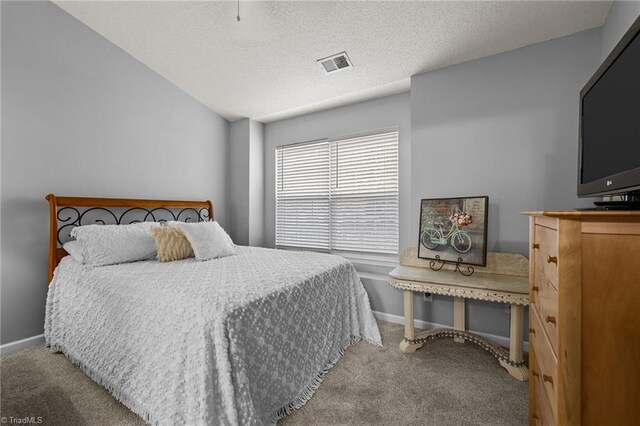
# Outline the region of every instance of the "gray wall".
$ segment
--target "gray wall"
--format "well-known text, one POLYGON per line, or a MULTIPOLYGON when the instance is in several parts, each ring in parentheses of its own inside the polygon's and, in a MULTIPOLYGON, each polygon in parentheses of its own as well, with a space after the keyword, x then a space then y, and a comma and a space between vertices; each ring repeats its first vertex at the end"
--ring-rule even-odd
POLYGON ((608 15, 602 28, 602 59, 604 60, 633 23, 640 15, 640 1, 623 1, 615 0, 612 5, 608 15))
MULTIPOLYGON (((418 229, 419 205, 421 198, 475 195, 488 195, 490 202, 489 213, 488 250, 528 254, 528 219, 519 213, 527 210, 566 209, 590 205, 593 200, 576 198, 579 98, 579 91, 601 62, 600 28, 565 37, 412 77, 411 86, 411 158, 412 206, 411 229, 418 229)), ((470 328, 492 334, 508 335, 508 321, 499 320, 506 315, 502 306, 495 304, 470 302, 468 306, 468 321, 470 328)), ((452 303, 448 299, 445 306, 425 319, 440 323, 451 323, 452 303)))
POLYGON ((250 142, 249 171, 250 175, 249 186, 249 202, 250 206, 249 219, 249 245, 254 246, 262 246, 264 242, 264 159, 264 124, 251 119, 250 124, 250 142))
POLYGON ((228 230, 229 234, 235 243, 241 245, 249 245, 249 207, 250 195, 248 190, 250 182, 249 168, 250 150, 250 119, 242 119, 230 123, 229 154, 229 164, 234 165, 228 169, 228 198, 229 202, 228 209, 229 216, 228 225, 228 230))
POLYGON ((229 164, 233 165, 229 171, 228 187, 229 199, 229 233, 236 244, 244 245, 259 246, 263 245, 263 238, 264 182, 263 166, 264 162, 264 143, 263 139, 264 127, 262 123, 245 118, 231 123, 230 132, 229 164))
POLYGON ((228 133, 228 123, 198 102, 51 3, 35 2, 12 3, 3 1, 1 5, 2 58, 1 79, 2 100, 1 191, 1 260, 1 342, 6 343, 42 333, 47 282, 48 209, 44 196, 50 192, 63 195, 192 199, 212 199, 215 205, 217 218, 224 224, 226 220, 226 168, 228 133))

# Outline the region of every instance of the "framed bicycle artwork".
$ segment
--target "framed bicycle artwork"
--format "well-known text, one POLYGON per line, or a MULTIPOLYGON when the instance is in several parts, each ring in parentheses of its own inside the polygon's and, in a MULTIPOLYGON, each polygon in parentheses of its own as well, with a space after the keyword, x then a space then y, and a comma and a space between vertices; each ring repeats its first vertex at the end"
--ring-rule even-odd
POLYGON ((420 227, 419 231, 418 254, 419 258, 472 265, 486 266, 488 203, 488 196, 421 199, 420 227))

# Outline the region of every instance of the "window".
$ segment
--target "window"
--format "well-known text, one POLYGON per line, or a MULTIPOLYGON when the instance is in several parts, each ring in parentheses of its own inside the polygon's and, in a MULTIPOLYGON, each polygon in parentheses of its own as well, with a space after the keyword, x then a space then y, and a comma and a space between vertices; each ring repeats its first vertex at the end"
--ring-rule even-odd
POLYGON ((276 246, 304 248, 328 251, 345 251, 396 255, 398 250, 398 131, 333 140, 323 140, 278 147, 276 151, 276 246))

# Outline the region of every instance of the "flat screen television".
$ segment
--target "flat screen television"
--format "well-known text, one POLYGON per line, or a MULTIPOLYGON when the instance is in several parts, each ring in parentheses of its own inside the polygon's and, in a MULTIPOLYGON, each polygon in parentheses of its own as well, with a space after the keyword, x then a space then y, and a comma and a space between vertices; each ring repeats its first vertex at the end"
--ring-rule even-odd
POLYGON ((596 205, 613 208, 638 203, 634 208, 640 208, 640 16, 623 37, 597 71, 580 92, 580 127, 578 181, 578 196, 621 195, 621 201, 610 204, 597 201, 596 205))

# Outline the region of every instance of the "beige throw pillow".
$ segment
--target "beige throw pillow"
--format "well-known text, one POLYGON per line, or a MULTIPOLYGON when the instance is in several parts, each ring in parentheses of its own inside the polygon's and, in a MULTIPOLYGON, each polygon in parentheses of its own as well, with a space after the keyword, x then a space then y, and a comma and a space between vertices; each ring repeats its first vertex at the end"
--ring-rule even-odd
POLYGON ((194 253, 191 245, 180 228, 173 226, 164 226, 160 227, 152 228, 152 234, 155 240, 157 249, 157 259, 162 262, 165 262, 179 260, 194 257, 194 253))

